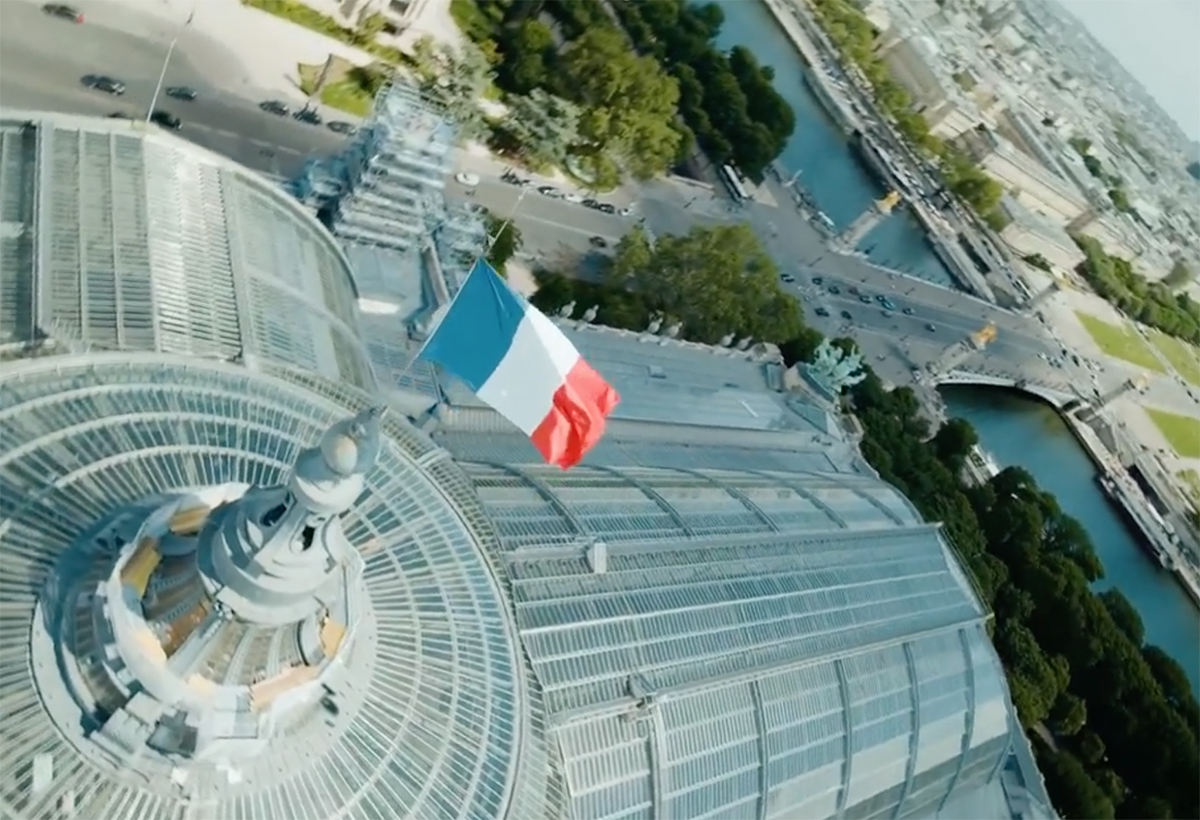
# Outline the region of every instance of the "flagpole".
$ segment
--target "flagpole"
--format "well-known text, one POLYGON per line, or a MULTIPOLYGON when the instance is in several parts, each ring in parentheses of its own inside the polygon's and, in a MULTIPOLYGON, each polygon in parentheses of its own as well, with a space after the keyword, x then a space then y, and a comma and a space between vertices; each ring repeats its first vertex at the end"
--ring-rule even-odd
POLYGON ((437 318, 436 322, 426 335, 418 350, 395 378, 397 382, 409 374, 417 361, 464 290, 467 282, 475 273, 476 264, 485 259, 504 230, 510 226, 522 201, 529 189, 523 188, 506 218, 494 235, 489 235, 487 244, 481 254, 472 265, 471 270, 466 279, 437 318))
POLYGON ((195 11, 195 5, 183 24, 179 27, 170 43, 166 53, 154 92, 152 96, 145 121, 148 126, 151 122, 152 117, 165 80, 165 76, 174 50, 184 29, 190 25, 194 17, 195 11))

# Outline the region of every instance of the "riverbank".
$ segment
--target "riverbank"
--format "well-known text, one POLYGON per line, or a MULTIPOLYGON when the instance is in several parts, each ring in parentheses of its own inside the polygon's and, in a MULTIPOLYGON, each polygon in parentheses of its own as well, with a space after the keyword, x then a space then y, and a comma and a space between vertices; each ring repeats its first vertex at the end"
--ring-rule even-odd
POLYGON ((1178 537, 1172 528, 1161 519, 1116 454, 1112 453, 1093 429, 1072 412, 1058 414, 1096 467, 1100 484, 1107 498, 1122 514, 1128 524, 1136 530, 1134 534, 1143 550, 1175 578, 1194 605, 1200 608, 1200 572, 1180 547, 1178 537))

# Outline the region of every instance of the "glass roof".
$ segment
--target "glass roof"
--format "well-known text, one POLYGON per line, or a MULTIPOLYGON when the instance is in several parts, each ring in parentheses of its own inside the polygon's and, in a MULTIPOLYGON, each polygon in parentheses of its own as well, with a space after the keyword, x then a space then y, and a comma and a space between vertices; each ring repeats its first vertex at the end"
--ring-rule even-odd
POLYGON ((34 327, 51 338, 75 341, 95 350, 155 350, 231 360, 256 359, 312 371, 366 389, 374 384, 357 326, 354 284, 344 255, 327 232, 290 197, 247 170, 168 134, 145 130, 126 120, 40 115, 38 120, 0 122, 0 260, 0 342, 35 339, 34 327))
MULTIPOLYGON (((347 536, 363 553, 374 635, 367 679, 348 681, 336 719, 315 718, 228 780, 217 771, 192 775, 198 816, 209 818, 490 818, 503 816, 514 797, 513 779, 522 778, 518 805, 531 816, 544 816, 551 774, 531 726, 507 607, 476 539, 484 536, 473 495, 453 464, 430 457, 439 451, 400 419, 385 419, 386 444, 357 506, 343 518, 347 536)), ((311 445, 327 424, 365 406, 365 396, 307 376, 288 383, 227 365, 123 354, 93 354, 82 360, 61 356, 10 363, 0 384, 0 581, 4 602, 0 647, 25 653, 38 590, 66 544, 97 535, 96 524, 135 501, 169 490, 228 482, 278 484, 300 447, 311 445)), ((26 664, 13 655, 0 682, 5 718, 0 724, 0 794, 22 817, 53 819, 68 800, 80 817, 178 818, 183 816, 186 791, 172 784, 172 771, 139 772, 125 761, 110 761, 78 731, 59 734, 45 709, 58 707, 37 690, 26 664), (39 754, 51 754, 54 777, 34 790, 27 773, 39 754)))

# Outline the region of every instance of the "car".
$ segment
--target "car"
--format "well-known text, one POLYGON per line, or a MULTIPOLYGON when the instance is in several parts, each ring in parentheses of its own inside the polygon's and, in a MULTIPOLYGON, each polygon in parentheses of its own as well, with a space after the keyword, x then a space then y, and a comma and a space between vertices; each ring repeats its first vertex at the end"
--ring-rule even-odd
POLYGON ((597 208, 600 212, 611 215, 616 213, 616 207, 609 203, 600 202, 597 208))
POLYGON ((620 208, 619 214, 623 217, 628 217, 633 215, 634 211, 633 207, 627 207, 620 208))
POLYGON ((934 332, 937 330, 936 326, 932 323, 925 323, 925 329, 930 332, 934 332))
POLYGON ((880 304, 885 304, 888 300, 886 296, 882 294, 878 294, 875 298, 880 304))
POLYGON ((841 318, 847 321, 852 321, 852 316, 849 311, 843 310, 840 313, 841 318))
POLYGON ((182 123, 180 118, 162 109, 155 109, 150 116, 150 121, 162 127, 172 130, 180 130, 182 123))
POLYGON ((323 120, 319 113, 314 109, 305 106, 305 107, 297 111, 292 115, 294 120, 313 125, 321 125, 323 120))
POLYGON ((107 115, 107 118, 114 119, 132 119, 127 113, 120 111, 115 111, 107 115))
POLYGON ((818 307, 815 311, 815 315, 822 317, 829 317, 830 313, 828 309, 824 307, 818 307))
POLYGON ((902 309, 902 313, 910 316, 914 314, 914 309, 910 307, 906 307, 902 309))
POLYGON ((582 204, 585 198, 581 195, 576 193, 569 192, 564 194, 563 198, 566 202, 574 204, 582 204))
POLYGON ((537 189, 538 193, 549 198, 555 199, 559 199, 563 198, 563 193, 553 186, 542 186, 537 189))
POLYGON ((349 135, 353 135, 357 130, 356 126, 348 122, 342 121, 329 121, 326 125, 328 129, 336 133, 349 135))
POLYGON ((290 113, 290 109, 288 105, 278 100, 268 100, 259 104, 260 109, 268 113, 278 116, 286 116, 290 113))
POLYGON ((848 292, 853 295, 858 296, 860 292, 857 286, 852 285, 848 287, 848 292))
POLYGON ((594 248, 606 248, 608 245, 607 240, 599 236, 591 236, 589 239, 589 244, 594 248))
POLYGON ((819 276, 814 276, 811 280, 813 285, 820 286, 823 282, 823 277, 819 276))
POLYGON ((84 85, 95 90, 103 91, 116 96, 124 95, 126 89, 125 85, 120 81, 104 75, 85 75, 81 80, 84 85))
POLYGON ((193 101, 198 97, 198 92, 193 88, 186 86, 174 86, 166 89, 165 93, 170 97, 183 101, 193 101))
POLYGON ((586 207, 592 209, 597 209, 601 202, 593 198, 585 198, 581 204, 586 207))
POLYGON ((841 291, 837 285, 831 285, 827 288, 829 293, 835 295, 839 295, 841 291))
POLYGON ((896 308, 895 304, 890 300, 885 298, 881 300, 880 304, 882 305, 884 309, 890 311, 894 311, 896 308))
POLYGON ((871 304, 872 300, 870 296, 865 294, 859 295, 859 301, 865 304, 871 304))
POLYGON ((70 20, 76 24, 80 24, 84 22, 84 15, 78 10, 71 6, 65 4, 49 3, 42 6, 43 12, 50 16, 59 17, 70 20))
POLYGON ((884 308, 881 312, 882 316, 886 318, 892 318, 895 314, 890 310, 884 308))
POLYGON ((478 185, 481 179, 475 174, 464 172, 460 172, 455 175, 455 180, 460 184, 466 187, 474 187, 478 185))

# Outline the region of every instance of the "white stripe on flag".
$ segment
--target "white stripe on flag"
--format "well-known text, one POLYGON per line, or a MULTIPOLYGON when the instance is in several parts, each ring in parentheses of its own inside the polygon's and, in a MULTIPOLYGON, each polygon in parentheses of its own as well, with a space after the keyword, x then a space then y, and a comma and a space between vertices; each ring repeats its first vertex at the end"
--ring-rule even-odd
POLYGON ((534 431, 550 411, 555 393, 562 385, 566 375, 579 359, 579 353, 552 322, 534 308, 528 305, 508 352, 477 393, 478 397, 511 421, 527 435, 534 431))

